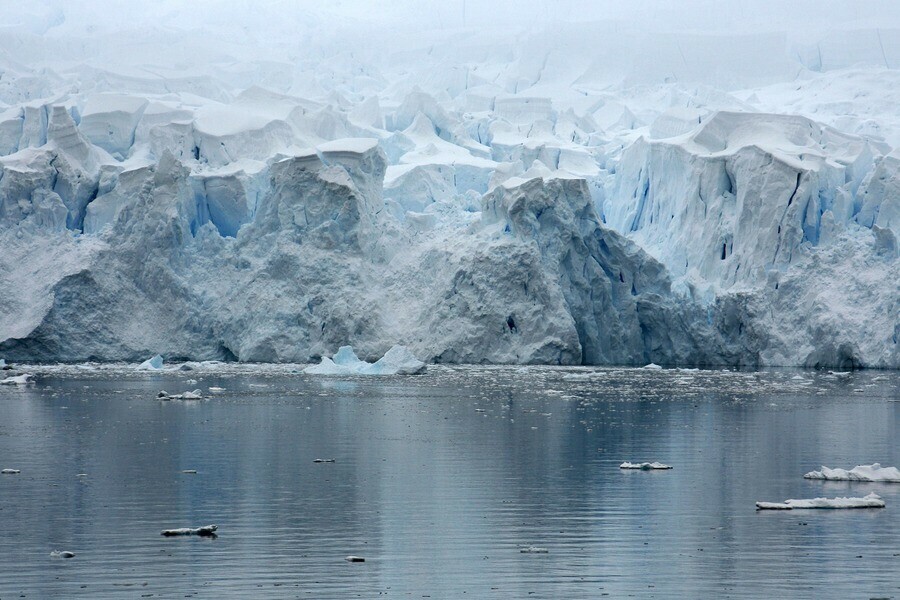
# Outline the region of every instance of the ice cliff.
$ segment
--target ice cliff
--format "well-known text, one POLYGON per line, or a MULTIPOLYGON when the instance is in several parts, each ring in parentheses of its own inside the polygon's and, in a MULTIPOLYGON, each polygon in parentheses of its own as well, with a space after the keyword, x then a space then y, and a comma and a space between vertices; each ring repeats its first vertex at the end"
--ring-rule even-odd
POLYGON ((900 368, 900 133, 894 91, 893 49, 876 55, 850 31, 830 32, 811 45, 768 32, 745 33, 720 57, 721 38, 665 33, 649 65, 638 40, 612 28, 609 40, 587 43, 583 26, 562 27, 555 38, 513 37, 489 43, 436 34, 423 48, 384 39, 385 57, 361 45, 332 54, 327 39, 303 51, 268 40, 264 55, 239 42, 216 51, 192 39, 195 65, 188 69, 170 49, 153 56, 127 45, 97 25, 95 46, 84 49, 81 18, 54 4, 55 9, 7 25, 0 43, 0 356, 16 361, 143 360, 158 353, 168 360, 314 361, 350 343, 363 360, 374 361, 398 343, 426 361, 479 363, 784 365, 900 368), (743 48, 761 45, 771 51, 742 71, 743 48), (622 60, 608 69, 612 40, 619 40, 622 60), (293 57, 276 60, 273 47, 293 57))

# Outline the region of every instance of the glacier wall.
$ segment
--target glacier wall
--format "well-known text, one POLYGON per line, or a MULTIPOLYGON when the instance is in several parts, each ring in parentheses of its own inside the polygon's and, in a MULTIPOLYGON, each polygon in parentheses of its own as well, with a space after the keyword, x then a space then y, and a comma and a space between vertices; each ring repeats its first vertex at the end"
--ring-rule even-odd
POLYGON ((725 365, 900 368, 900 139, 898 50, 863 22, 804 39, 778 30, 746 30, 737 35, 644 31, 638 36, 619 23, 557 24, 550 32, 512 32, 487 41, 466 30, 384 38, 383 53, 347 37, 314 37, 322 19, 298 24, 310 46, 266 38, 261 53, 237 31, 228 43, 202 28, 178 47, 171 31, 136 32, 125 38, 50 1, 51 9, 0 28, 0 109, 0 358, 44 361, 141 360, 158 352, 171 359, 308 362, 350 343, 369 361, 399 342, 430 361, 480 363, 725 365), (184 49, 193 51, 193 65, 184 64, 184 49))

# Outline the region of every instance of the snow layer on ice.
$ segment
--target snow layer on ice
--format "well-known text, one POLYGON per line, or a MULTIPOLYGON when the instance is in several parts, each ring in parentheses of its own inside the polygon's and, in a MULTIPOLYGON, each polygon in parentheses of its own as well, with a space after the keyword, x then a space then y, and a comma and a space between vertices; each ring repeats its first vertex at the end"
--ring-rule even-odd
POLYGON ((757 510, 781 510, 804 509, 848 509, 871 508, 885 508, 885 503, 880 496, 873 492, 863 497, 814 498, 810 499, 789 499, 782 502, 756 502, 757 510))
POLYGON ((823 466, 820 471, 812 471, 804 475, 804 478, 813 479, 844 481, 877 482, 885 482, 900 483, 900 471, 895 467, 883 467, 878 463, 874 463, 870 465, 863 465, 857 466, 849 470, 839 468, 831 469, 823 466))
POLYGON ((361 2, 264 4, 157 2, 128 7, 0 0, 0 353, 12 361, 140 361, 152 354, 199 360, 308 362, 348 343, 365 356, 381 356, 396 342, 427 362, 860 367, 900 368, 900 231, 900 139, 899 10, 888 1, 810 11, 795 3, 773 6, 769 16, 750 21, 736 3, 711 11, 653 7, 654 19, 633 19, 634 3, 611 3, 543 14, 481 2, 456 23, 404 0, 355 20, 361 2), (483 36, 484 23, 506 23, 483 36), (801 16, 805 29, 786 29, 801 16), (139 25, 123 36, 121 22, 139 25))

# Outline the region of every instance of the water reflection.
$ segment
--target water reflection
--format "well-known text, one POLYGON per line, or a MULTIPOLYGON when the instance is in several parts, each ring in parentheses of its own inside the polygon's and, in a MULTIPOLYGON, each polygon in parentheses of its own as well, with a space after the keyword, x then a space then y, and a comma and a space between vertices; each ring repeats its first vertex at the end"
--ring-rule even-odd
POLYGON ((550 369, 436 368, 422 377, 338 380, 240 373, 196 373, 148 377, 120 374, 44 377, 33 387, 0 390, 0 467, 21 468, 21 475, 0 477, 0 597, 185 597, 334 597, 412 596, 498 598, 680 597, 834 597, 898 595, 900 486, 804 481, 802 474, 821 465, 849 467, 864 463, 900 464, 897 446, 900 379, 895 374, 857 373, 843 380, 823 373, 550 369), (756 514, 754 501, 825 495, 863 495, 876 489, 889 503, 885 510, 756 514), (203 402, 158 402, 157 390, 227 388, 203 402), (219 539, 162 538, 161 529, 218 523, 219 539), (623 460, 660 460, 676 467, 668 472, 619 471, 623 460), (74 559, 50 559, 55 549, 76 551, 74 559), (548 554, 521 553, 521 544, 547 548, 548 554), (365 564, 345 563, 348 553, 366 557, 365 564), (335 458, 335 463, 313 463, 315 458, 335 458))

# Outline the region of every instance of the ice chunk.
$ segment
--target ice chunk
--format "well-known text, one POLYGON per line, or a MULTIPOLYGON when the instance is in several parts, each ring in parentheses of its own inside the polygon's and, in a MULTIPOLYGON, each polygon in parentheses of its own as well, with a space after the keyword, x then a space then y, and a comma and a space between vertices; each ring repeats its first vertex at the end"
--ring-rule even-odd
POLYGON ((661 366, 654 363, 651 363, 646 365, 641 369, 648 370, 662 370, 661 366))
POLYGON ((165 401, 176 400, 198 400, 202 399, 202 390, 198 389, 191 391, 187 391, 180 394, 170 394, 165 391, 160 391, 157 396, 157 399, 165 401))
POLYGON ((163 358, 158 354, 140 364, 138 368, 142 370, 161 370, 163 367, 163 358))
POLYGON ((0 380, 0 384, 13 385, 22 385, 27 384, 32 382, 33 376, 29 374, 23 374, 18 376, 8 377, 2 380, 0 380))
POLYGON ((652 470, 668 470, 674 467, 658 462, 644 462, 640 463, 624 462, 618 468, 623 469, 652 470))
POLYGON ((900 469, 893 467, 882 467, 878 462, 871 465, 860 465, 848 470, 838 468, 832 469, 823 466, 820 471, 811 471, 803 476, 807 479, 812 479, 842 481, 881 482, 900 483, 900 469))
POLYGON ((15 474, 20 474, 20 470, 16 469, 6 468, 1 470, 0 469, 0 474, 4 474, 8 475, 15 474))
POLYGON ((349 562, 355 563, 360 562, 365 562, 365 558, 357 556, 351 555, 347 556, 343 559, 349 562))
POLYGON ((781 510, 804 509, 846 509, 869 508, 885 508, 885 502, 876 493, 871 493, 861 498, 846 497, 836 498, 790 499, 780 502, 756 502, 757 510, 781 510))
POLYGON ((50 553, 51 558, 73 558, 75 555, 75 553, 70 551, 63 551, 55 550, 50 553))
POLYGON ((322 375, 380 375, 415 374, 424 371, 426 367, 425 363, 416 359, 406 347, 395 345, 380 359, 374 363, 369 363, 359 359, 351 346, 342 346, 332 359, 323 356, 321 364, 305 368, 303 373, 322 375))
POLYGON ((166 537, 177 536, 187 536, 194 535, 210 537, 214 537, 218 528, 217 525, 209 525, 196 528, 180 528, 161 531, 161 535, 166 537))
POLYGON ((544 554, 548 553, 548 549, 541 547, 527 545, 525 546, 520 546, 520 553, 544 554))

